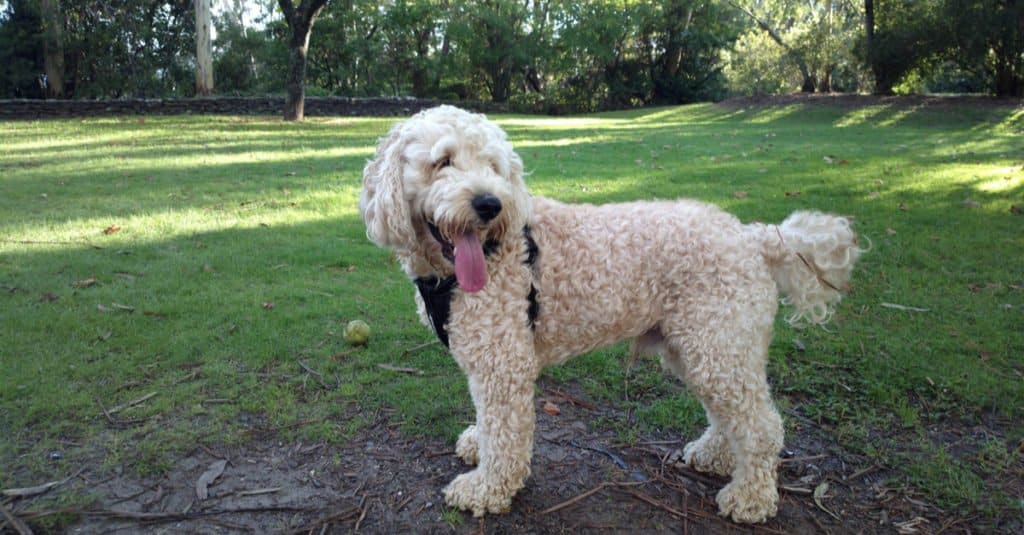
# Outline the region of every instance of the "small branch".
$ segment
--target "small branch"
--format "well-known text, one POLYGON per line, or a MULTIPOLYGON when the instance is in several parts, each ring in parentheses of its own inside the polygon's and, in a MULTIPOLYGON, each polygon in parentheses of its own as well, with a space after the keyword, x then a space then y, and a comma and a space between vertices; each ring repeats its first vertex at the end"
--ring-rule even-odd
POLYGON ((142 403, 155 396, 158 392, 154 391, 139 398, 122 404, 114 407, 105 411, 106 415, 110 415, 120 411, 142 403))
POLYGON ((0 243, 31 245, 87 245, 95 249, 103 249, 103 247, 94 244, 86 241, 81 242, 69 241, 46 241, 24 240, 0 240, 0 243))
POLYGON ((256 489, 252 490, 240 491, 235 494, 240 497, 247 496, 253 496, 272 493, 279 492, 283 487, 273 487, 271 488, 256 489))
POLYGON ((75 473, 63 479, 46 483, 41 485, 30 487, 6 489, 1 492, 5 497, 17 497, 21 498, 33 496, 44 493, 51 489, 61 485, 76 477, 84 471, 86 467, 82 467, 75 473))
POLYGON ((0 503, 0 512, 7 521, 19 535, 33 535, 33 531, 19 518, 2 503, 0 503))
POLYGON ((593 411, 596 407, 595 405, 566 393, 556 389, 549 389, 548 391, 570 403, 593 411))
POLYGON ((570 506, 608 487, 625 487, 643 485, 646 482, 603 482, 597 486, 583 493, 540 512, 540 516, 552 513, 570 506))
POLYGON ((428 342, 416 345, 403 351, 402 356, 404 356, 417 351, 426 347, 440 343, 439 339, 435 339, 428 342))
POLYGON ((301 360, 297 360, 298 364, 306 371, 316 377, 318 382, 322 385, 325 390, 329 390, 331 389, 325 382, 321 373, 314 370, 308 366, 303 362, 301 360))
POLYGON ((929 312, 929 309, 916 307, 884 302, 882 302, 881 305, 882 307, 894 309, 899 310, 917 312, 929 312))
POLYGON ((421 375, 424 373, 420 370, 415 368, 407 367, 401 367, 383 363, 381 364, 377 364, 377 367, 381 369, 391 371, 410 374, 415 375, 421 375))
POLYGON ((651 497, 641 493, 633 491, 627 492, 634 497, 651 505, 661 509, 676 517, 690 520, 694 520, 694 518, 684 512, 678 510, 660 502, 651 497))

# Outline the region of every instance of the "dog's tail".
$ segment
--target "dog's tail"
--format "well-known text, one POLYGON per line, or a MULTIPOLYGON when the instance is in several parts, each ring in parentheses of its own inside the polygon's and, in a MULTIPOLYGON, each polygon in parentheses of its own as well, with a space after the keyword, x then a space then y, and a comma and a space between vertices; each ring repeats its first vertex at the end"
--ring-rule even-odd
POLYGON ((865 250, 859 247, 856 234, 846 218, 818 212, 796 211, 778 225, 756 225, 762 244, 762 251, 782 296, 784 304, 793 306, 795 311, 786 318, 790 324, 812 323, 823 324, 830 319, 835 306, 849 289, 850 276, 854 263, 865 250))

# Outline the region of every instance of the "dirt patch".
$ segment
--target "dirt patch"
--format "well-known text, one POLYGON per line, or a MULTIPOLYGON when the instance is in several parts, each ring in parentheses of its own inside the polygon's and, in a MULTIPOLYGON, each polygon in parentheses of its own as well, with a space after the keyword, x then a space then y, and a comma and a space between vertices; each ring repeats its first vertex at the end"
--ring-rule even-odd
MULTIPOLYGON (((584 532, 675 533, 923 533, 980 531, 969 519, 954 518, 924 501, 907 488, 887 486, 891 472, 841 448, 825 432, 806 421, 789 434, 780 473, 781 499, 778 517, 757 526, 743 526, 718 518, 714 497, 726 480, 695 472, 675 462, 685 441, 694 437, 646 436, 629 445, 621 445, 613 433, 587 424, 595 419, 625 417, 614 408, 596 407, 548 388, 537 402, 538 423, 531 478, 513 501, 511 513, 477 518, 444 507, 441 488, 466 468, 453 454, 453 445, 442 440, 409 438, 383 416, 346 444, 288 443, 264 436, 240 446, 200 447, 176 462, 166 476, 146 478, 86 471, 56 492, 85 491, 99 501, 91 511, 81 512, 66 532, 88 534, 132 532, 159 528, 162 533, 574 533, 584 532), (209 498, 198 500, 195 483, 216 461, 227 460, 223 473, 208 486, 209 498), (554 416, 541 409, 550 400, 561 412, 554 416)), ((31 501, 7 501, 8 510, 23 511, 31 501)), ((23 516, 32 526, 39 520, 23 516)))

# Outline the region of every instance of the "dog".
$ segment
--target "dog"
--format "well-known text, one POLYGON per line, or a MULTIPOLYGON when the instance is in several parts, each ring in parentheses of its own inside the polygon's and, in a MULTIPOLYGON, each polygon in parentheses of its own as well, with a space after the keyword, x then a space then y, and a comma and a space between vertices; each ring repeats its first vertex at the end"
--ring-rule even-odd
POLYGON ((766 361, 779 301, 793 308, 790 323, 826 323, 845 292, 854 263, 863 252, 847 218, 816 212, 796 211, 778 225, 746 224, 715 206, 691 200, 573 205, 529 194, 524 179, 524 166, 503 130, 484 116, 445 105, 421 111, 390 129, 365 167, 359 207, 370 241, 393 251, 414 286, 418 316, 448 348, 466 376, 476 413, 475 423, 463 431, 456 442, 456 455, 476 468, 455 478, 443 491, 447 504, 479 515, 509 511, 512 499, 529 475, 535 425, 534 384, 543 368, 621 340, 633 339, 635 352, 655 355, 701 400, 709 424, 704 434, 684 447, 683 460, 695 469, 732 477, 716 496, 720 514, 742 523, 759 523, 777 514, 776 474, 784 427, 772 400, 766 376, 766 361))

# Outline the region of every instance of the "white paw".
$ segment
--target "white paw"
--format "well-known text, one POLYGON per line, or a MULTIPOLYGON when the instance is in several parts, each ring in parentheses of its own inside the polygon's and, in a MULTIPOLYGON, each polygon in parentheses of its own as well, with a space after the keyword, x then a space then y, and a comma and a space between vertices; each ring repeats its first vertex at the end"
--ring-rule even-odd
POLYGON ((478 435, 476 425, 470 425, 460 434, 455 447, 455 451, 456 455, 469 465, 474 465, 478 464, 478 435))
POLYGON ((683 461, 688 465, 698 471, 727 476, 733 471, 734 465, 732 453, 723 439, 717 436, 706 433, 699 439, 691 442, 684 447, 683 454, 683 461))
POLYGON ((508 512, 511 507, 511 501, 513 493, 501 492, 500 487, 487 484, 479 469, 457 476, 444 490, 445 500, 447 505, 472 512, 475 517, 480 517, 487 513, 501 513, 508 512))
POLYGON ((778 493, 773 480, 771 484, 748 481, 742 482, 732 481, 717 494, 716 500, 721 516, 729 517, 737 523, 760 523, 776 515, 778 503, 778 493))

